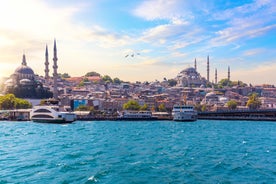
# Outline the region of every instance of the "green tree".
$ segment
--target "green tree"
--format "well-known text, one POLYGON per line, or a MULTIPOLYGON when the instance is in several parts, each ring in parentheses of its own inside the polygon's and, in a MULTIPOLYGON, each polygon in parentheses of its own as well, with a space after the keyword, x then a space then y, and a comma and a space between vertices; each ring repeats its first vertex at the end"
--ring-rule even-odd
POLYGON ((165 112, 166 110, 166 108, 164 104, 163 103, 158 106, 158 111, 161 112, 165 112))
POLYGON ((237 102, 235 100, 231 100, 227 102, 227 105, 228 109, 233 110, 237 108, 237 102))
POLYGON ((260 108, 261 104, 261 102, 258 97, 258 94, 256 93, 254 93, 249 96, 249 100, 247 102, 246 106, 250 109, 256 109, 260 108))
POLYGON ((232 84, 232 81, 231 81, 227 79, 221 79, 218 83, 219 87, 222 88, 226 86, 230 86, 231 88, 232 84))
POLYGON ((171 86, 172 87, 176 85, 177 83, 177 81, 173 79, 169 79, 168 82, 170 87, 171 86))
POLYGON ((118 78, 117 77, 113 79, 114 84, 121 84, 122 81, 118 78))
POLYGON ((113 83, 113 81, 111 77, 107 75, 104 75, 102 78, 103 81, 113 83))
POLYGON ((65 78, 70 78, 71 76, 67 73, 60 74, 59 72, 59 76, 64 79, 65 78))
POLYGON ((94 111, 94 107, 93 106, 81 105, 75 109, 77 110, 75 111, 90 111, 90 112, 94 111))
POLYGON ((207 108, 206 104, 203 104, 201 107, 201 111, 204 112, 208 109, 207 108))
POLYGON ((100 76, 100 74, 96 72, 92 71, 93 72, 89 72, 85 74, 86 77, 95 76, 100 76))
POLYGON ((140 106, 138 102, 134 100, 129 100, 127 103, 123 104, 123 109, 128 110, 139 110, 140 108, 140 106))
POLYGON ((140 110, 148 110, 148 105, 146 103, 142 106, 140 106, 140 110))
POLYGON ((14 94, 6 94, 8 95, 1 96, 0 99, 0 109, 6 110, 15 109, 23 109, 30 108, 32 107, 31 103, 26 100, 20 98, 16 98, 14 94))

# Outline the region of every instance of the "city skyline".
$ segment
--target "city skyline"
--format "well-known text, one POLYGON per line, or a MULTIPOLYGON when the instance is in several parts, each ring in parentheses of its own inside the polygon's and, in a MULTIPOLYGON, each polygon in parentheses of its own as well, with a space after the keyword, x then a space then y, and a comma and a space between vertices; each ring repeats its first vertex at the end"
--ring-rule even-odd
MULTIPOLYGON (((197 62, 197 69, 201 75, 206 78, 207 56, 209 56, 210 68, 210 81, 215 81, 215 69, 218 80, 227 78, 228 67, 231 66, 231 80, 241 80, 246 83, 259 84, 275 84, 276 72, 276 35, 276 3, 272 0, 219 1, 221 0, 202 2, 198 0, 191 1, 173 0, 169 1, 157 0, 121 2, 117 0, 108 0, 93 2, 86 0, 76 1, 55 1, 51 0, 43 1, 28 0, 24 1, 12 0, 7 2, 1 1, 0 12, 1 16, 0 35, 0 77, 9 76, 21 64, 22 53, 26 55, 28 65, 38 74, 44 76, 45 46, 48 45, 49 51, 49 60, 51 67, 53 63, 53 40, 57 39, 58 61, 58 73, 67 73, 72 76, 80 76, 91 71, 95 71, 103 75, 109 75, 114 78, 118 77, 125 81, 148 81, 161 80, 165 77, 174 78, 181 70, 194 65, 195 57, 197 62)), ((52 67, 49 73, 53 73, 52 67)))

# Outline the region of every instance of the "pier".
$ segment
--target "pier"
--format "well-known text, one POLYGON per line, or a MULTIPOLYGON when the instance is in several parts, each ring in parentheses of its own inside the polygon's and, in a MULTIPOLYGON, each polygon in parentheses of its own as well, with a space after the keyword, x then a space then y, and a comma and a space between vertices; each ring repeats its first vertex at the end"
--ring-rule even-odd
POLYGON ((256 120, 261 121, 259 120, 268 121, 276 121, 276 109, 260 109, 256 110, 228 110, 214 111, 202 112, 198 112, 198 119, 204 119, 209 120, 207 119, 214 120, 256 120))

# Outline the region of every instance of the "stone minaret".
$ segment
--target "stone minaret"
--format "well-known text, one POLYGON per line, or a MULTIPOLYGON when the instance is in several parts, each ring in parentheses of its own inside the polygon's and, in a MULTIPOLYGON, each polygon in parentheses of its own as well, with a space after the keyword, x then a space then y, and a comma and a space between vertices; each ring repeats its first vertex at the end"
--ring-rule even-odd
POLYGON ((228 81, 230 81, 230 66, 228 66, 228 81))
POLYGON ((209 56, 208 54, 207 61, 207 82, 209 82, 209 74, 210 70, 209 65, 209 56))
POLYGON ((197 72, 197 64, 196 59, 195 57, 194 66, 194 67, 197 72))
POLYGON ((217 84, 217 69, 215 69, 215 84, 217 84))
POLYGON ((44 69, 45 73, 45 79, 48 80, 49 78, 49 68, 48 53, 48 48, 46 44, 45 58, 45 71, 44 69))
POLYGON ((21 64, 25 66, 27 66, 25 54, 23 54, 22 63, 21 64))
POLYGON ((54 52, 53 63, 54 61, 53 66, 53 78, 54 82, 53 86, 54 84, 53 89, 53 96, 55 100, 56 98, 56 101, 58 97, 57 84, 57 76, 58 78, 57 67, 58 69, 57 62, 58 58, 57 57, 56 40, 54 40, 54 52))

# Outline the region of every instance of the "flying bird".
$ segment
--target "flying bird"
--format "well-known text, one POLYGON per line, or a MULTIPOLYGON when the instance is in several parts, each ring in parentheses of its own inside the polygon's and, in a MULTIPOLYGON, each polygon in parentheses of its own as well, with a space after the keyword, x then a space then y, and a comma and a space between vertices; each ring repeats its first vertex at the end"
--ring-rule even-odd
POLYGON ((127 56, 135 57, 135 55, 142 55, 139 53, 133 53, 125 55, 125 58, 129 57, 127 56))

